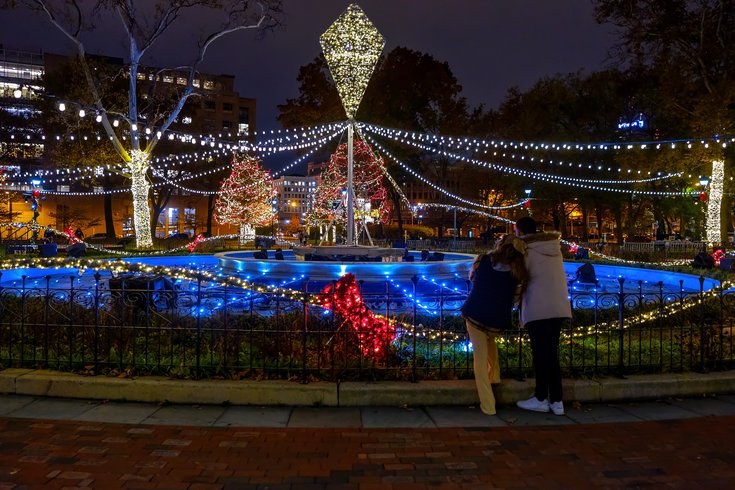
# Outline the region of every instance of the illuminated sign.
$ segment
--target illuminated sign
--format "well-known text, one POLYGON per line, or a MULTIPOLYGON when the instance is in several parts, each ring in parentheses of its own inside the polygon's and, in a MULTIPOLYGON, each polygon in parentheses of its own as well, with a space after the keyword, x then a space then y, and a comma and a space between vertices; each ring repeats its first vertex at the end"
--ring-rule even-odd
POLYGON ((618 129, 640 129, 644 128, 645 124, 644 116, 641 112, 635 120, 629 121, 625 121, 621 120, 618 124, 618 129))

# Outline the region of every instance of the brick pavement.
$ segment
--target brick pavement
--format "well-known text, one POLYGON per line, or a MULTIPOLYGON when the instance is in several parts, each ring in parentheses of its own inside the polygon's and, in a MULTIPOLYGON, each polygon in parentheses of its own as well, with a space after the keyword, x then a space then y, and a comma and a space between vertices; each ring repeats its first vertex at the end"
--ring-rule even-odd
POLYGON ((370 429, 187 427, 0 418, 0 489, 151 489, 335 490, 488 488, 599 489, 735 489, 735 415, 659 421, 525 427, 370 429))

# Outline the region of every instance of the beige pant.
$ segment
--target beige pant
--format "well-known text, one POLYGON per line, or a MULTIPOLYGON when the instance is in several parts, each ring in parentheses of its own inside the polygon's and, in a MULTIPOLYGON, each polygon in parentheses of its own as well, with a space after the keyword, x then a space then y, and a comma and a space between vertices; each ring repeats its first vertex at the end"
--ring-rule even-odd
POLYGON ((492 388, 492 384, 500 383, 500 371, 499 366, 498 351, 495 338, 496 336, 483 330, 477 329, 471 321, 466 320, 466 324, 469 335, 473 345, 473 363, 476 385, 480 402, 480 407, 483 413, 490 415, 496 414, 496 403, 492 388))

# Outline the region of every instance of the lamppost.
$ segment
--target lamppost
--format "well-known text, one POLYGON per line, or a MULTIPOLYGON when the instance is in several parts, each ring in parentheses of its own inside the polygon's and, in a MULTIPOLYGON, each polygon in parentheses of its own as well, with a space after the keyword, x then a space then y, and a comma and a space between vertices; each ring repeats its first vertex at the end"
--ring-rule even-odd
POLYGON ((347 146, 348 150, 347 181, 347 244, 351 246, 356 244, 354 216, 353 159, 353 135, 355 128, 354 117, 385 43, 382 36, 357 4, 351 4, 340 16, 320 37, 320 42, 329 69, 341 99, 348 121, 347 146))
POLYGON ((275 221, 277 217, 278 205, 278 200, 279 199, 275 198, 271 201, 272 207, 272 211, 273 213, 271 223, 272 238, 275 244, 275 241, 276 237, 275 232, 275 221))

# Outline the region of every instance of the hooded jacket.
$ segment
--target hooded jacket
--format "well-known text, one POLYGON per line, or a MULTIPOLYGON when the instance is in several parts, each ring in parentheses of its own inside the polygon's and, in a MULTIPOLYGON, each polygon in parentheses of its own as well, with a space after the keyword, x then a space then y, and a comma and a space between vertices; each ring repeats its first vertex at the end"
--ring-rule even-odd
POLYGON ((557 232, 540 232, 521 237, 527 244, 527 250, 525 262, 529 273, 529 279, 521 303, 521 323, 525 326, 528 322, 552 318, 571 318, 571 308, 568 293, 568 287, 559 240, 561 235, 557 232))

